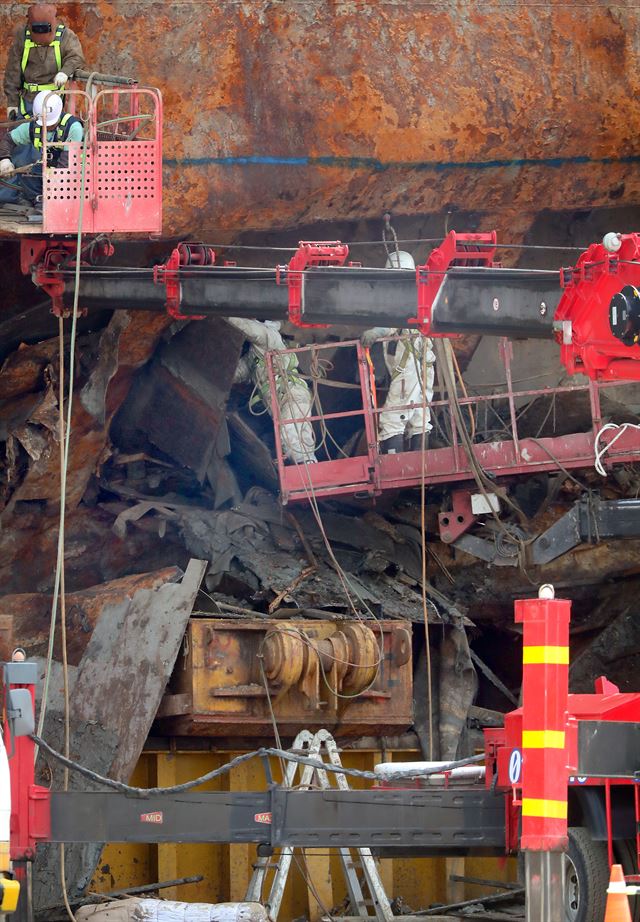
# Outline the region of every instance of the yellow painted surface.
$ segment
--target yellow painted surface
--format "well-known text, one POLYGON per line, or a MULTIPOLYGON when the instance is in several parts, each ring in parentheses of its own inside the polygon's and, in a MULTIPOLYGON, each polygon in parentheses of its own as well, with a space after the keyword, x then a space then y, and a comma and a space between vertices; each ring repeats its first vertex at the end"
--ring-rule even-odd
POLYGON ((542 664, 547 664, 568 665, 569 661, 569 646, 552 646, 550 645, 540 646, 527 645, 523 647, 523 665, 542 664))
MULTIPOLYGON (((166 898, 189 901, 218 902, 243 900, 256 858, 256 846, 251 844, 211 845, 204 844, 121 845, 112 843, 106 846, 90 889, 102 892, 159 881, 203 874, 202 882, 163 890, 162 895, 166 898)), ((345 897, 346 889, 337 852, 326 849, 307 849, 305 855, 298 851, 292 864, 279 918, 283 922, 305 915, 313 921, 324 913, 318 906, 316 896, 327 910, 339 906, 345 897)), ((414 910, 427 907, 432 903, 447 901, 447 859, 411 859, 386 859, 380 862, 381 876, 389 898, 402 897, 404 904, 414 910)), ((232 759, 238 752, 180 752, 142 755, 131 782, 139 786, 177 784, 204 773, 232 759)), ((202 790, 265 790, 266 786, 261 762, 255 761, 238 766, 228 775, 204 785, 202 790)), ((456 863, 455 873, 498 880, 515 880, 516 865, 514 860, 472 858, 456 863)), ((380 760, 413 761, 422 758, 418 752, 406 751, 355 751, 342 753, 343 764, 348 767, 371 770, 380 760)), ((457 885, 455 892, 469 898, 495 892, 473 885, 457 885)), ((280 766, 274 762, 272 767, 275 781, 281 778, 280 766)), ((351 778, 352 787, 365 787, 367 782, 351 778)), ((265 882, 265 897, 271 884, 271 872, 265 882)))
POLYGON ((523 798, 522 803, 522 816, 561 819, 566 819, 568 810, 567 801, 546 799, 527 798, 523 798))
POLYGON ((565 735, 564 731, 545 730, 523 730, 522 735, 522 745, 523 749, 543 749, 547 748, 560 749, 565 749, 565 735))
POLYGON ((0 904, 0 911, 8 914, 14 912, 17 908, 20 892, 20 885, 17 880, 6 878, 2 878, 2 896, 0 904))

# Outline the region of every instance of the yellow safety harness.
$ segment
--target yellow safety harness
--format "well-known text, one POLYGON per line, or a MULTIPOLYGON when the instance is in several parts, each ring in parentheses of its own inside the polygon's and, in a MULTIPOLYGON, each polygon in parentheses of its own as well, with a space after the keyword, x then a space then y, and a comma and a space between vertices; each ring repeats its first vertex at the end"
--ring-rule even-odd
POLYGON ((404 353, 401 360, 395 367, 391 377, 393 381, 404 372, 410 357, 413 357, 416 361, 418 357, 418 352, 416 349, 415 341, 419 333, 410 332, 408 337, 404 334, 403 330, 398 330, 396 335, 402 338, 400 340, 404 347, 404 353))
MULTIPOLYGON (((285 357, 286 367, 282 367, 275 370, 276 386, 277 397, 281 399, 286 394, 287 388, 287 384, 293 384, 302 380, 298 368, 298 361, 294 354, 290 354, 285 357)), ((269 385, 268 380, 263 384, 255 384, 249 403, 249 407, 252 411, 257 404, 262 403, 266 409, 268 405, 269 385)), ((264 357, 255 356, 254 363, 255 367, 265 366, 265 361, 264 357)), ((278 360, 282 360, 283 356, 278 356, 278 360)), ((256 415, 261 415, 263 411, 256 415)))
MULTIPOLYGON (((66 141, 73 123, 81 121, 69 113, 65 113, 56 127, 52 129, 53 135, 52 143, 66 141)), ((30 140, 34 147, 38 150, 42 149, 43 145, 42 139, 43 127, 32 120, 29 126, 30 140)), ((62 151, 60 148, 53 148, 47 151, 48 157, 48 161, 50 165, 55 165, 60 158, 62 151)))
MULTIPOLYGON (((59 24, 56 30, 54 38, 48 45, 42 45, 32 40, 30 28, 26 28, 21 68, 23 79, 22 90, 26 93, 37 93, 43 91, 53 91, 57 89, 55 84, 38 84, 25 82, 24 78, 31 50, 40 47, 53 47, 56 63, 57 72, 61 71, 62 64, 61 39, 66 26, 59 24)), ((25 116, 27 112, 23 97, 21 95, 20 102, 20 110, 22 115, 25 116)))

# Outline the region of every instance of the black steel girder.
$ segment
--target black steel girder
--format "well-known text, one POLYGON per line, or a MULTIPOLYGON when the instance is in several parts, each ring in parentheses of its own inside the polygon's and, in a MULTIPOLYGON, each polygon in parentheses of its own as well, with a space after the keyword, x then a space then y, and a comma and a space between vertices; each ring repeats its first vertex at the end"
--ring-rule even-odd
POLYGON ((485 789, 392 790, 304 791, 275 788, 268 792, 205 792, 143 798, 112 792, 54 792, 51 796, 51 842, 207 842, 218 843, 257 842, 276 848, 288 845, 304 847, 359 847, 416 849, 437 852, 450 849, 489 853, 505 850, 504 796, 485 789))
MULTIPOLYGON (((433 331, 443 333, 483 333, 488 335, 548 338, 552 335, 553 316, 561 294, 558 272, 456 267, 443 276, 443 283, 433 306, 433 331)), ((350 267, 325 267, 307 270, 302 275, 301 312, 304 323, 368 327, 377 326, 405 328, 416 315, 418 294, 415 271, 396 269, 380 270, 350 267)), ((186 267, 179 270, 180 310, 184 315, 237 316, 264 319, 287 319, 289 296, 286 270, 222 267, 186 267)), ((81 270, 78 302, 82 308, 165 311, 166 302, 165 284, 155 282, 151 270, 88 267, 81 270)), ((70 275, 65 282, 64 304, 67 309, 73 305, 73 280, 70 275)))

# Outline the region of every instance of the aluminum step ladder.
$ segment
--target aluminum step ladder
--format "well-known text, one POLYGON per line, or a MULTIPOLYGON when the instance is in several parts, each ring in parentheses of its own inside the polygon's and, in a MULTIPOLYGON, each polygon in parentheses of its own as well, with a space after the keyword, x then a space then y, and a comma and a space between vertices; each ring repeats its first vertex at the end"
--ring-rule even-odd
MULTIPOLYGON (((340 847, 338 851, 344 874, 351 911, 351 916, 371 922, 393 922, 393 913, 370 849, 365 847, 356 848, 340 847)), ((285 887, 293 858, 294 848, 287 846, 281 849, 279 856, 259 857, 253 867, 253 874, 245 897, 246 901, 262 902, 272 921, 276 922, 280 910, 285 887), (270 870, 275 871, 266 900, 264 896, 264 889, 267 875, 270 870)), ((349 790, 349 784, 345 775, 290 762, 285 769, 284 786, 302 789, 317 786, 324 790, 336 787, 341 790, 349 790), (295 779, 299 771, 300 778, 296 785, 295 779)), ((331 734, 324 729, 314 734, 303 730, 295 739, 291 751, 337 767, 342 766, 337 746, 331 734)), ((332 919, 340 919, 332 913, 332 919)))

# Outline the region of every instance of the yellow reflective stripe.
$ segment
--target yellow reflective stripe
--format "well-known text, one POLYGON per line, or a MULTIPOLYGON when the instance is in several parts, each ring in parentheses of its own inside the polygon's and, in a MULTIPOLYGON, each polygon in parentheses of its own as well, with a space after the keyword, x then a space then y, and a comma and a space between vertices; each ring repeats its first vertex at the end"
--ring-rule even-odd
POLYGON ((31 48, 35 47, 36 43, 32 42, 29 38, 25 38, 23 50, 23 54, 21 64, 21 68, 23 75, 25 71, 28 61, 29 55, 31 48))
POLYGON ((523 730, 522 735, 522 745, 523 749, 542 749, 546 748, 561 749, 565 748, 565 731, 543 730, 535 731, 527 730, 523 730))
POLYGON ((29 92, 54 91, 58 88, 53 84, 42 84, 44 85, 28 83, 23 83, 23 89, 29 92))
POLYGON ((59 72, 62 64, 60 41, 64 27, 59 25, 56 31, 54 42, 52 43, 56 60, 56 65, 59 72))
POLYGON ((567 801, 527 798, 523 798, 522 803, 522 816, 545 818, 567 819, 567 801))
POLYGON ((536 664, 555 664, 568 665, 569 661, 569 646, 530 646, 523 646, 523 665, 536 664))

